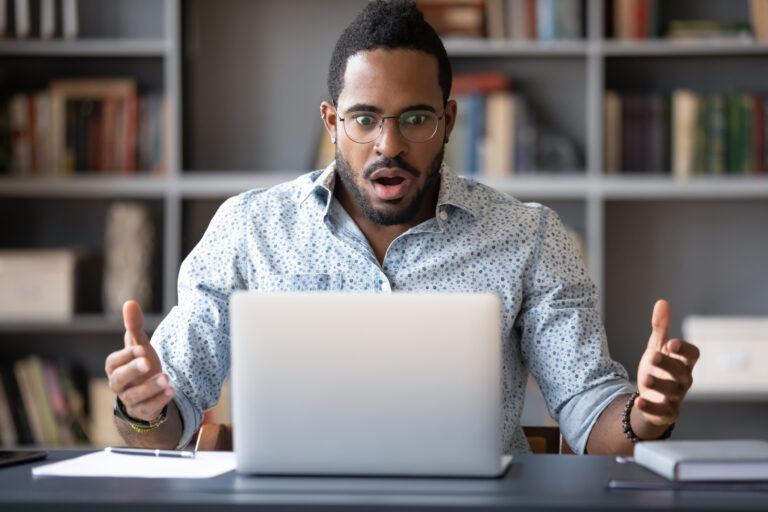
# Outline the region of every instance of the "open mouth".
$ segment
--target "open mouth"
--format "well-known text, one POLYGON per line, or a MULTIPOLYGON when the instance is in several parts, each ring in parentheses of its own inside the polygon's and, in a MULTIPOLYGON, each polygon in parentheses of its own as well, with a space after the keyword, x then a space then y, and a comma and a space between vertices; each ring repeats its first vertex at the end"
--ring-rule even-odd
POLYGON ((396 176, 394 177, 383 177, 372 180, 376 194, 380 199, 387 200, 393 200, 401 198, 405 195, 407 184, 409 180, 403 177, 396 176))

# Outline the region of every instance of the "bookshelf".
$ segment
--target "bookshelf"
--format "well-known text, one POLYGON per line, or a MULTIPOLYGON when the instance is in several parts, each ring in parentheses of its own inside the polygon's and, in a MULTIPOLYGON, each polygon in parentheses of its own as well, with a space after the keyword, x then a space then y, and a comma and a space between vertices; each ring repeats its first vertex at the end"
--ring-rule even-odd
MULTIPOLYGON (((338 35, 366 0, 280 1, 114 0, 116 15, 108 17, 101 2, 80 0, 81 37, 74 41, 0 40, 0 65, 21 73, 0 76, 0 95, 39 86, 67 70, 79 76, 133 75, 146 87, 161 90, 174 100, 170 157, 165 174, 118 177, 79 175, 72 178, 24 179, 0 175, 0 246, 47 247, 58 244, 84 243, 102 248, 105 206, 117 199, 131 199, 149 205, 158 235, 153 283, 156 299, 147 312, 146 327, 150 333, 175 303, 178 266, 199 239, 219 204, 230 196, 252 188, 273 186, 310 170, 320 129, 316 108, 326 96, 325 81, 329 56, 338 35), (56 218, 58 209, 71 212, 53 221, 37 211, 56 218)), ((541 202, 555 209, 569 226, 581 234, 588 249, 588 268, 597 286, 612 355, 633 375, 648 336, 651 308, 656 297, 670 298, 673 315, 672 336, 680 336, 681 319, 688 314, 768 314, 768 273, 762 271, 768 251, 768 176, 698 176, 682 181, 661 173, 608 175, 604 173, 602 100, 606 90, 669 91, 683 87, 724 92, 734 87, 768 93, 768 43, 739 39, 672 41, 657 39, 624 41, 609 37, 606 19, 610 0, 582 1, 585 37, 575 41, 449 40, 445 43, 456 71, 504 70, 551 122, 575 140, 583 155, 583 166, 568 172, 517 175, 504 179, 477 179, 524 200, 541 202)), ((122 344, 121 319, 93 312, 77 314, 69 323, 0 322, 0 360, 32 353, 82 359, 93 376, 102 376, 104 357, 122 344)), ((670 0, 670 15, 748 19, 747 0, 670 0)), ((725 411, 734 418, 747 418, 765 397, 720 396, 685 405, 700 425, 712 411, 725 411)), ((696 436, 692 422, 677 429, 696 436)), ((762 435, 743 426, 738 435, 762 435)))

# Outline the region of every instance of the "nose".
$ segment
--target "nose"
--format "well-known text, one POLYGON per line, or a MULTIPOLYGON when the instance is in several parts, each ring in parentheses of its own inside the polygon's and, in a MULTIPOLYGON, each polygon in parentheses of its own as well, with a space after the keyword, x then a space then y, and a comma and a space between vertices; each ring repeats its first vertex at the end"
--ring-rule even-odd
POLYGON ((382 125, 381 132, 375 142, 374 150, 379 154, 392 158, 405 152, 407 148, 406 142, 400 130, 398 118, 387 117, 382 119, 382 125), (387 123, 388 120, 392 122, 387 123))

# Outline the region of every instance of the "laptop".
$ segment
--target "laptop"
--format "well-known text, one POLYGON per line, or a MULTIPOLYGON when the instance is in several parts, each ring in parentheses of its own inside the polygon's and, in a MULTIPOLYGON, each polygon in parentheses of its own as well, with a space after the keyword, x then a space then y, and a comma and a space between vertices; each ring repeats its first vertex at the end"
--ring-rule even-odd
POLYGON ((237 471, 245 474, 316 475, 465 476, 492 477, 503 474, 512 457, 502 457, 501 338, 501 303, 496 295, 419 293, 369 294, 330 292, 266 293, 253 291, 236 291, 230 302, 233 439, 237 471))

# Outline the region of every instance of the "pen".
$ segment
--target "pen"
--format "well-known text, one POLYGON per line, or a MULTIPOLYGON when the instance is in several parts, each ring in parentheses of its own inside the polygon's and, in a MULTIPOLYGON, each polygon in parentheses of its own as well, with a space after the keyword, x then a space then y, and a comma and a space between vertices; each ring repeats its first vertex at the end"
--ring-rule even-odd
POLYGON ((123 447, 107 447, 104 451, 111 453, 160 457, 194 458, 196 452, 188 451, 167 450, 155 449, 123 448, 123 447))

